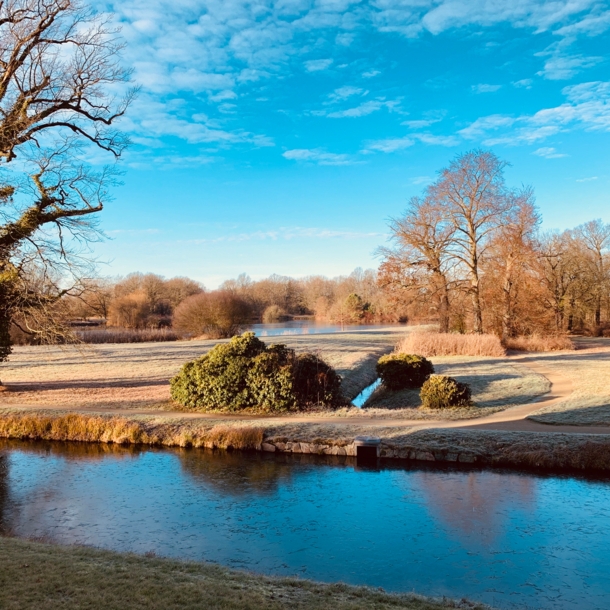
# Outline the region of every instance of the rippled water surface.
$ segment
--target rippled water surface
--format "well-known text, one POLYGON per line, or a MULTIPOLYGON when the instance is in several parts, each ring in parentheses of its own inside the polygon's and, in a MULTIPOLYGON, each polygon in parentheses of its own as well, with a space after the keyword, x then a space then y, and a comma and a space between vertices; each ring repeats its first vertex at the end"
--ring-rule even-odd
POLYGON ((0 475, 0 529, 18 536, 42 537, 62 543, 81 543, 124 551, 148 552, 175 557, 208 560, 260 572, 379 586, 388 590, 477 599, 501 608, 609 609, 610 603, 610 481, 505 472, 384 466, 377 470, 358 468, 351 458, 322 459, 317 457, 204 452, 199 450, 139 450, 75 444, 29 444, 4 441, 0 445, 6 456, 0 475))

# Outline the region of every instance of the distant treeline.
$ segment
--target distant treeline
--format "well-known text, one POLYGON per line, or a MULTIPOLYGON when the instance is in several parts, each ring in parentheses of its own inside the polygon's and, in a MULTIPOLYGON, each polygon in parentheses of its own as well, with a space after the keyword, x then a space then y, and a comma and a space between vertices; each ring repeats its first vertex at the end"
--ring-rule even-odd
MULTIPOLYGON (((299 279, 276 275, 255 282, 244 274, 233 280, 226 281, 217 290, 207 290, 200 282, 184 277, 166 279, 156 274, 133 273, 123 278, 88 279, 77 293, 68 294, 56 308, 56 321, 60 316, 77 337, 94 342, 157 340, 170 340, 184 336, 206 335, 212 337, 230 336, 249 324, 259 322, 270 323, 279 322, 306 315, 320 321, 344 324, 359 324, 383 322, 407 322, 407 307, 400 308, 379 285, 376 271, 357 269, 349 275, 330 279, 322 276, 311 276, 299 279)), ((27 343, 29 338, 15 327, 13 331, 15 343, 27 343)))

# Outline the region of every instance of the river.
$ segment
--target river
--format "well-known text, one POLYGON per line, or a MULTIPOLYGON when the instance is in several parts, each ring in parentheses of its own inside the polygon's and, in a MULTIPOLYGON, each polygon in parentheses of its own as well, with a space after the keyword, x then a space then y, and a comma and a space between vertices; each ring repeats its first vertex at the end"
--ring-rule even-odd
POLYGON ((370 585, 392 591, 408 591, 483 601, 499 608, 607 609, 610 590, 610 480, 496 470, 419 466, 381 462, 380 467, 359 468, 352 458, 214 452, 201 450, 141 449, 89 444, 0 441, 4 465, 0 470, 0 532, 21 537, 38 537, 64 544, 77 543, 117 550, 209 561, 268 574, 295 575, 322 581, 370 585))

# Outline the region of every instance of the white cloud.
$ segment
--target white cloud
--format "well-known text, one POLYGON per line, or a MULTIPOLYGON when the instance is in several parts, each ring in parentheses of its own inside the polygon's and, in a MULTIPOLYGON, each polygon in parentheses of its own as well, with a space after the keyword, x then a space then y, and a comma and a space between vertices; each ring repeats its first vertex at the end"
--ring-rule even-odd
POLYGON ((420 133, 418 134, 412 134, 411 138, 412 137, 416 138, 421 142, 426 144, 435 145, 445 146, 450 147, 458 145, 460 141, 457 137, 453 136, 449 136, 437 135, 426 133, 420 133))
POLYGON ((442 119, 423 119, 419 120, 409 120, 401 122, 401 125, 409 127, 411 129, 419 129, 423 128, 428 127, 433 124, 440 121, 442 119))
POLYGON ((414 145, 414 140, 408 137, 403 137, 401 138, 389 138, 370 142, 360 151, 364 154, 369 154, 375 152, 392 153, 401 150, 403 150, 414 145))
POLYGON ((592 176, 590 177, 583 178, 579 179, 576 179, 576 182, 582 183, 584 182, 588 182, 597 180, 599 178, 596 176, 592 176))
POLYGON ((560 158, 568 156, 562 153, 557 152, 555 148, 551 147, 541 147, 534 151, 533 154, 549 159, 560 158))
POLYGON ((371 70, 363 73, 362 72, 362 77, 365 78, 372 78, 382 73, 378 70, 371 70))
POLYGON ((308 72, 312 72, 323 71, 329 68, 333 64, 333 59, 318 59, 314 60, 309 60, 304 63, 305 67, 308 72))
POLYGON ((331 102, 336 102, 341 101, 355 95, 361 95, 369 93, 361 88, 350 86, 344 86, 334 90, 328 97, 331 102))
POLYGON ((524 79, 523 79, 516 81, 515 81, 511 84, 515 87, 520 88, 530 89, 532 87, 533 83, 533 79, 528 78, 524 79))
POLYGON ((330 118, 357 118, 371 114, 385 108, 390 111, 396 110, 399 105, 399 100, 385 100, 381 99, 366 101, 355 107, 330 112, 318 111, 318 114, 321 114, 330 118))
POLYGON ((496 114, 497 115, 491 115, 477 119, 467 127, 462 129, 458 132, 461 136, 467 139, 477 139, 484 135, 489 131, 511 126, 515 123, 516 119, 508 116, 496 114))
POLYGON ((472 91, 478 94, 495 92, 502 88, 502 85, 490 84, 478 84, 472 86, 472 91))
POLYGON ((545 62, 543 70, 539 71, 537 74, 549 80, 568 80, 584 69, 589 68, 602 61, 602 57, 587 57, 574 55, 568 56, 557 55, 549 59, 545 62))
POLYGON ((309 162, 314 162, 320 165, 347 165, 355 163, 347 155, 343 154, 330 153, 320 149, 292 149, 284 152, 282 156, 287 159, 291 160, 309 162))

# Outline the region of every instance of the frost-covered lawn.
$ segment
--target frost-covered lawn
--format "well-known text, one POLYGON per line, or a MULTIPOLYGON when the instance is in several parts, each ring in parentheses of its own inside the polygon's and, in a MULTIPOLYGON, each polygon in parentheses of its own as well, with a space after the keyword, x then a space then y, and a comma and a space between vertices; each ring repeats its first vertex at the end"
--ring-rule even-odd
POLYGON ((529 416, 531 420, 543 423, 561 425, 610 426, 610 339, 589 339, 576 340, 577 346, 590 348, 585 350, 566 353, 541 354, 536 356, 536 360, 541 361, 548 370, 567 377, 572 382, 573 392, 568 399, 560 403, 538 411, 529 416))
MULTIPOLYGON (((7 363, 0 364, 0 378, 10 391, 0 394, 0 406, 34 405, 73 408, 123 409, 130 408, 171 408, 169 393, 169 379, 176 374, 184 363, 205 354, 219 341, 213 340, 131 344, 108 344, 77 347, 54 347, 39 346, 17 347, 7 363)), ((408 329, 382 326, 379 330, 323 335, 288 336, 265 338, 266 342, 285 343, 299 351, 313 351, 329 362, 344 378, 344 393, 350 400, 375 379, 374 367, 379 356, 390 351, 408 329)))

